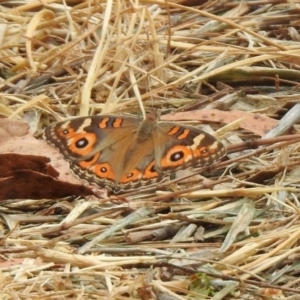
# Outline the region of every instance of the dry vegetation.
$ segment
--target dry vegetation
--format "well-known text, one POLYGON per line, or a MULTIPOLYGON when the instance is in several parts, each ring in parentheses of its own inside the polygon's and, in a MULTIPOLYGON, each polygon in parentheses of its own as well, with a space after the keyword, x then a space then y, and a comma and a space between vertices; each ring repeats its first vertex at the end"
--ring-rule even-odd
POLYGON ((2 202, 0 286, 0 299, 194 299, 300 299, 299 275, 300 237, 299 170, 300 157, 298 129, 299 110, 300 48, 299 22, 300 1, 198 1, 198 6, 188 6, 189 2, 169 1, 127 1, 26 0, 2 2, 0 6, 1 76, 0 114, 4 117, 26 120, 39 140, 46 126, 55 121, 73 116, 83 116, 104 113, 138 113, 147 108, 160 108, 164 119, 201 121, 203 130, 217 131, 218 136, 228 147, 229 154, 225 160, 185 183, 176 182, 147 193, 137 193, 128 197, 89 199, 83 198, 6 200, 2 202), (254 142, 239 144, 256 138, 254 142), (277 124, 276 130, 268 131, 277 124))

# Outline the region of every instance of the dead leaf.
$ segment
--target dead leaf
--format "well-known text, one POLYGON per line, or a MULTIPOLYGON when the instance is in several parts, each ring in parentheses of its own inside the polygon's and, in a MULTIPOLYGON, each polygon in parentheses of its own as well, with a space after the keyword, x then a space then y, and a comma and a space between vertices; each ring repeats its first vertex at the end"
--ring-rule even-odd
POLYGON ((38 199, 45 198, 52 199, 70 196, 85 196, 94 194, 90 188, 81 184, 79 185, 61 181, 54 177, 59 175, 52 167, 48 165, 49 159, 45 157, 15 154, 0 154, 0 164, 3 169, 0 175, 0 200, 15 199, 38 199))
POLYGON ((254 114, 250 112, 238 111, 222 111, 215 109, 209 110, 197 110, 189 112, 179 112, 174 114, 170 114, 161 116, 161 119, 165 121, 191 120, 193 120, 208 122, 216 122, 228 124, 237 120, 241 119, 240 127, 256 134, 262 136, 277 125, 278 121, 263 115, 256 113, 254 114))

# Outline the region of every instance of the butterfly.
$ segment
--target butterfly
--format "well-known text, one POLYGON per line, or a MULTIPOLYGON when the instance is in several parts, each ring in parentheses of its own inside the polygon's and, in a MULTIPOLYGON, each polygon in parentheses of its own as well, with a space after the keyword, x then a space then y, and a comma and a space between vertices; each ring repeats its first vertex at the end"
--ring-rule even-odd
POLYGON ((161 181, 169 175, 179 170, 191 167, 197 168, 214 163, 226 154, 226 149, 223 144, 211 135, 197 128, 176 123, 159 121, 156 115, 150 114, 144 119, 133 116, 121 115, 103 115, 83 117, 79 117, 52 124, 45 131, 46 140, 60 150, 66 160, 70 163, 70 167, 79 178, 89 183, 107 188, 116 194, 143 189, 161 181))

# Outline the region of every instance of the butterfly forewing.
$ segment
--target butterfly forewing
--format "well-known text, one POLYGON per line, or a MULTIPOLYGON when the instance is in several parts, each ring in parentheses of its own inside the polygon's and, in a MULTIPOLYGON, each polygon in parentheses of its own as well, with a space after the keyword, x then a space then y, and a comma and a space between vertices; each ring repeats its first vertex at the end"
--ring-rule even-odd
POLYGON ((165 123, 161 122, 158 131, 158 145, 154 148, 160 150, 160 161, 162 169, 171 171, 188 168, 189 167, 202 167, 213 163, 218 160, 226 154, 226 150, 222 143, 209 134, 199 129, 192 127, 179 125, 175 123, 165 123), (161 141, 167 146, 162 151, 159 145, 161 141))

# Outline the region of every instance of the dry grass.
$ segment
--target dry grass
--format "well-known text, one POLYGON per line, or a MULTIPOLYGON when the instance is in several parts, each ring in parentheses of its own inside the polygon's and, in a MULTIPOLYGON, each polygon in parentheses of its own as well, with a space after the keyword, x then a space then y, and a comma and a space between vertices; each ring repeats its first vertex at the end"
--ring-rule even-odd
MULTIPOLYGON (((280 121, 277 129, 265 136, 272 139, 264 147, 242 153, 231 151, 227 161, 218 164, 218 170, 202 174, 207 177, 200 184, 197 177, 192 188, 190 179, 188 189, 181 183, 174 183, 165 191, 159 191, 155 194, 138 194, 127 198, 125 202, 110 198, 93 201, 85 199, 23 200, 2 202, 2 227, 0 278, 1 299, 265 299, 273 295, 274 299, 300 299, 299 274, 300 237, 299 170, 300 156, 299 143, 285 138, 277 141, 276 137, 289 129, 298 130, 300 62, 299 1, 254 1, 234 2, 208 1, 200 6, 190 7, 174 3, 180 1, 7 1, 0 4, 1 78, 0 113, 4 116, 28 120, 37 137, 41 136, 44 127, 54 121, 72 116, 82 116, 106 113, 140 112, 147 108, 158 107, 163 114, 169 112, 219 109, 230 112, 237 111, 257 113, 280 121)), ((259 136, 239 125, 242 119, 227 126, 219 133, 228 147, 259 136)), ((215 130, 223 125, 210 124, 215 130)))

